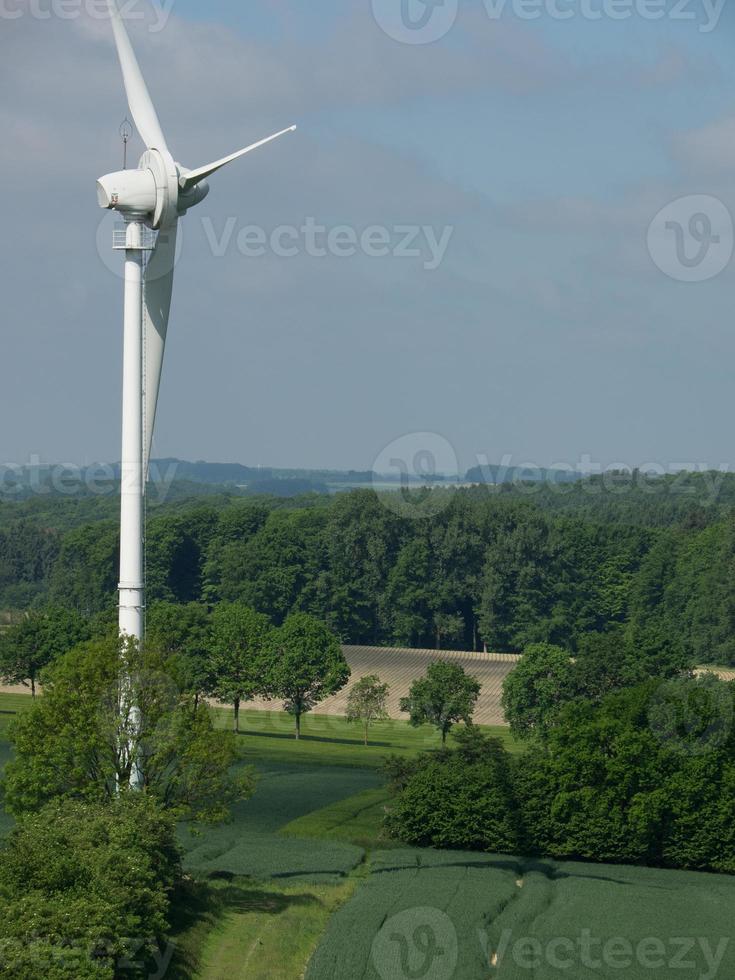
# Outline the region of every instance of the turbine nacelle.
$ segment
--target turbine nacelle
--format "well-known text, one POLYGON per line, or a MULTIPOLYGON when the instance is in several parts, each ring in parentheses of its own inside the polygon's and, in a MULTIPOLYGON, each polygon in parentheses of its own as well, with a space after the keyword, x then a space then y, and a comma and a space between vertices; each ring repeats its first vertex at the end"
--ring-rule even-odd
MULTIPOLYGON (((155 229, 170 227, 180 217, 179 199, 182 195, 179 182, 180 170, 167 150, 149 149, 142 155, 137 170, 126 170, 106 175, 98 180, 98 203, 103 209, 116 210, 129 219, 141 220, 155 229)), ((206 191, 194 200, 185 202, 184 209, 206 197, 206 191)))
POLYGON ((101 177, 97 182, 98 200, 100 208, 119 211, 125 217, 141 219, 155 228, 167 225, 206 198, 210 190, 209 182, 204 178, 183 191, 181 183, 191 171, 170 162, 167 167, 165 156, 157 151, 150 151, 144 155, 139 169, 116 172, 101 177))
POLYGON ((98 203, 101 208, 118 211, 125 214, 146 216, 155 212, 158 194, 155 177, 152 170, 127 170, 105 175, 98 180, 97 185, 98 203))

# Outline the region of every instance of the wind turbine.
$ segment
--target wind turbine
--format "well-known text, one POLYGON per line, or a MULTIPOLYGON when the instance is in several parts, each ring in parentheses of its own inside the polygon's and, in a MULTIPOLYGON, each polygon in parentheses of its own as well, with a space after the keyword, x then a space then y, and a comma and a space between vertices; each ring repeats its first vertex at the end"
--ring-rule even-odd
MULTIPOLYGON (((122 427, 119 627, 121 635, 143 640, 145 600, 144 573, 144 499, 172 296, 178 221, 191 208, 201 202, 209 192, 208 177, 235 160, 296 129, 290 127, 205 166, 190 170, 176 163, 169 149, 116 1, 107 0, 130 112, 146 148, 137 169, 112 173, 100 178, 97 185, 99 207, 119 212, 125 221, 124 336, 122 427), (148 228, 158 232, 154 248, 150 249, 148 228)), ((139 783, 140 775, 134 763, 131 784, 139 783)))

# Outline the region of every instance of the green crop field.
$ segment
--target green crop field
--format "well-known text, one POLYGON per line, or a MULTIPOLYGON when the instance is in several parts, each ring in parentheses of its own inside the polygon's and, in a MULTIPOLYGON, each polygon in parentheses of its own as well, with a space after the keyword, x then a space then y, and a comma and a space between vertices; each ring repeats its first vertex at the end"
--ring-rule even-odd
POLYGON ((687 980, 727 980, 735 974, 735 945, 732 941, 732 911, 735 906, 735 878, 627 867, 528 861, 502 856, 423 850, 375 852, 369 874, 349 901, 331 919, 325 936, 309 964, 305 980, 342 980, 348 976, 372 980, 428 976, 445 980, 522 980, 550 980, 624 977, 628 980, 680 977, 687 980))
POLYGON ((296 819, 281 829, 280 834, 290 837, 324 839, 347 842, 366 849, 370 849, 391 846, 391 842, 385 838, 382 827, 385 807, 391 798, 389 793, 383 786, 367 790, 296 819))
POLYGON ((292 821, 325 805, 333 803, 379 785, 379 775, 369 770, 277 765, 258 767, 259 779, 257 790, 252 798, 233 807, 232 822, 205 830, 194 837, 186 827, 180 830, 180 840, 185 850, 184 865, 188 872, 201 875, 301 878, 312 881, 336 881, 344 877, 363 860, 364 850, 354 844, 326 838, 308 841, 277 836, 277 831, 292 821))
MULTIPOLYGON (((526 980, 614 980, 677 980, 728 980, 735 975, 735 942, 732 938, 732 911, 735 907, 735 877, 589 864, 526 860, 509 856, 403 848, 384 839, 381 824, 388 797, 376 766, 391 752, 411 755, 438 742, 434 733, 395 722, 375 727, 374 744, 365 750, 358 731, 339 719, 316 715, 308 717, 301 742, 291 739, 291 718, 278 714, 246 713, 240 743, 243 763, 255 765, 260 779, 253 797, 234 808, 231 822, 194 833, 186 827, 179 829, 188 881, 176 905, 170 975, 181 980, 376 980, 526 980)), ((29 705, 29 697, 0 696, 0 768, 11 752, 3 734, 13 713, 29 705)), ((0 837, 12 823, 0 813, 0 837)), ((232 714, 221 710, 218 723, 230 724, 232 714)))

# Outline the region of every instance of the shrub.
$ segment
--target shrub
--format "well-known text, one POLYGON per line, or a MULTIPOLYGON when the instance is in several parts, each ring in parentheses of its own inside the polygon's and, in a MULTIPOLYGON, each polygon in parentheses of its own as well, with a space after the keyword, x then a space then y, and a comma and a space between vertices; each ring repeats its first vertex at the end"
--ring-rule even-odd
POLYGON ((42 977, 93 980, 111 980, 124 960, 126 976, 148 976, 167 930, 170 896, 179 876, 180 863, 173 822, 148 795, 130 793, 109 804, 56 801, 35 814, 25 817, 10 835, 0 855, 0 971, 3 975, 32 980, 42 977))
POLYGON ((490 851, 521 851, 558 858, 735 873, 735 684, 728 685, 711 676, 648 682, 605 697, 600 705, 581 701, 566 706, 545 738, 517 759, 505 755, 502 745, 471 730, 461 735, 459 750, 429 754, 403 766, 392 760, 387 768, 396 801, 385 822, 390 833, 411 844, 490 851))
POLYGON ((606 698, 598 709, 587 702, 567 707, 543 749, 528 753, 518 761, 515 784, 533 850, 552 856, 726 872, 735 871, 735 736, 732 723, 735 688, 712 677, 649 682, 606 698))
POLYGON ((518 827, 518 809, 513 792, 509 757, 500 741, 483 736, 472 727, 457 734, 458 750, 424 755, 413 773, 408 776, 395 802, 386 817, 386 828, 391 835, 413 845, 504 852, 512 852, 518 849, 521 839, 518 827))

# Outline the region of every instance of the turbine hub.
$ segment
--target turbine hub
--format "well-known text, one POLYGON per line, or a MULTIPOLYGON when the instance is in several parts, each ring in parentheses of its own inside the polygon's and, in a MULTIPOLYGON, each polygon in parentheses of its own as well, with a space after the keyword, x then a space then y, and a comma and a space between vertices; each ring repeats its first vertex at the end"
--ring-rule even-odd
MULTIPOLYGON (((187 191, 180 191, 178 201, 178 212, 180 216, 185 215, 188 210, 198 204, 206 198, 210 190, 209 182, 205 179, 201 179, 194 187, 187 191)), ((183 168, 179 168, 182 175, 188 172, 183 168)))

